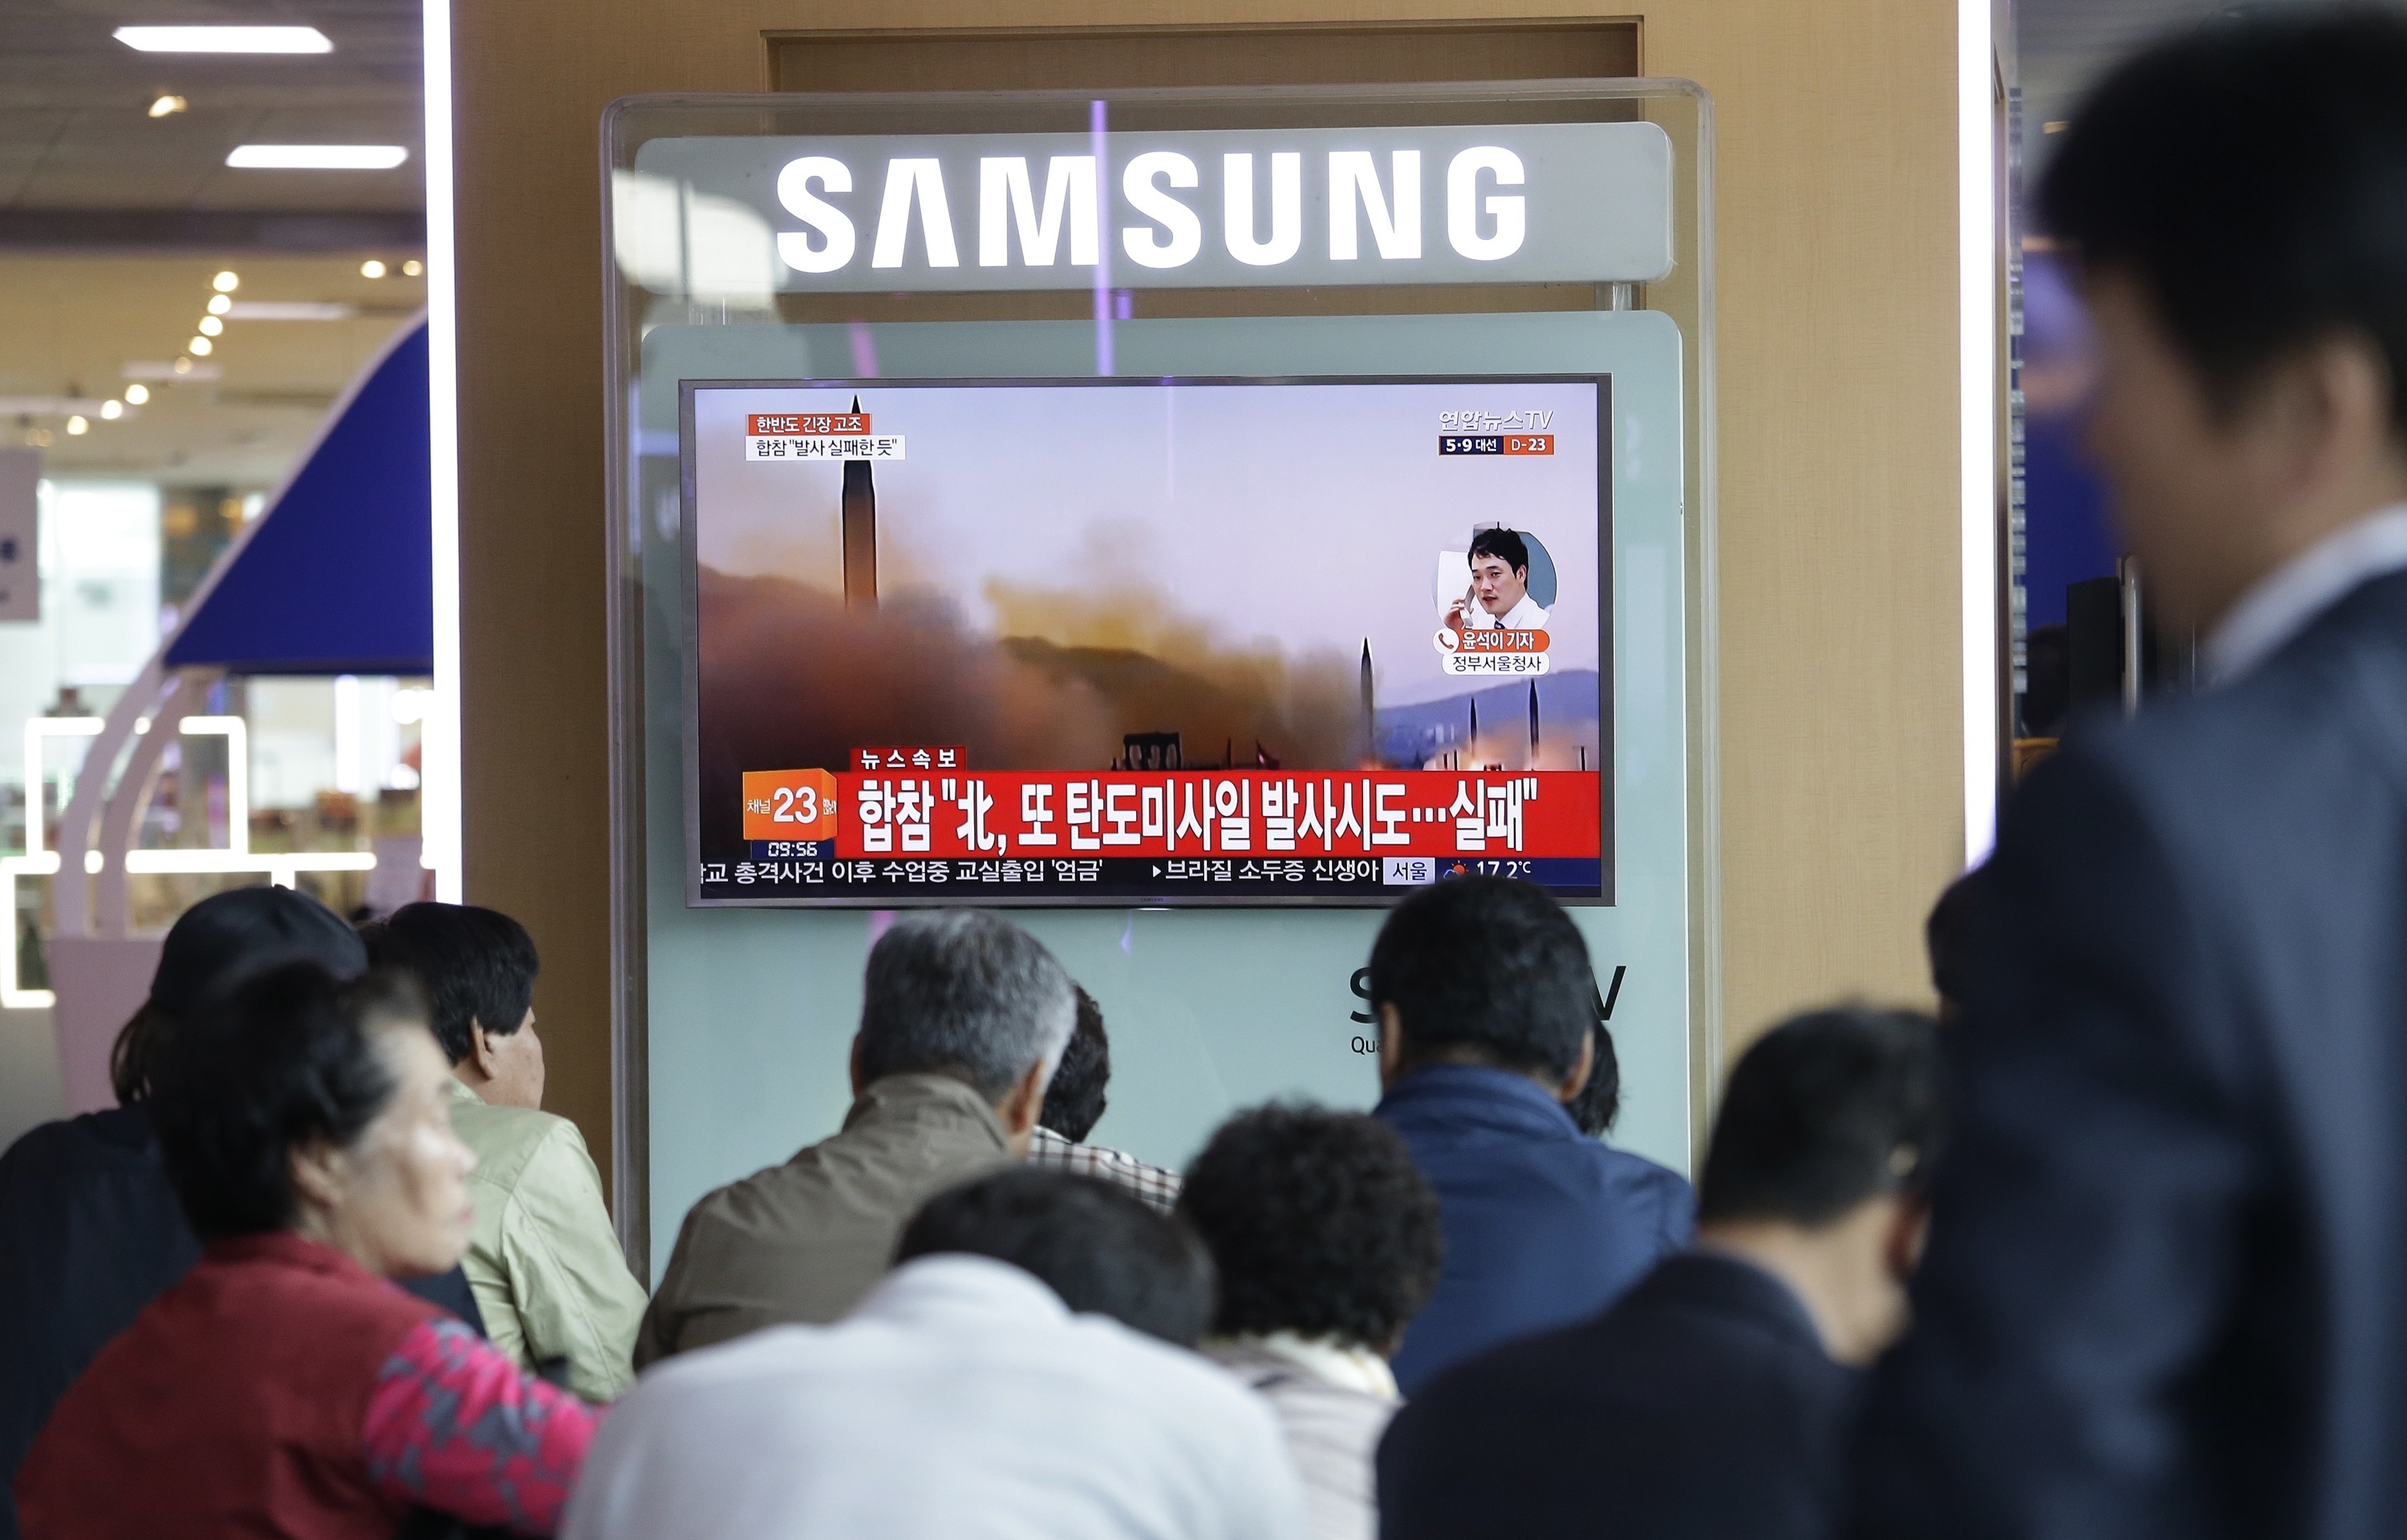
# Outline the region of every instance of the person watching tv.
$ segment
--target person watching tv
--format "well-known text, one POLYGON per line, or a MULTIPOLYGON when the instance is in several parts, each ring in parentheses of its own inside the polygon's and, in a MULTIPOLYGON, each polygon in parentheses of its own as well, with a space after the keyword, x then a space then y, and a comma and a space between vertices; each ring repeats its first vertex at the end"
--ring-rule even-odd
POLYGON ((164 1050, 152 1099, 164 1166, 205 1251, 200 1262, 100 1352, 54 1409, 17 1479, 18 1517, 28 1540, 141 1540, 160 1535, 390 1536, 418 1508, 464 1523, 552 1533, 597 1420, 584 1402, 531 1376, 461 1321, 388 1281, 456 1265, 475 1222, 466 1182, 476 1158, 449 1129, 449 1065, 429 1029, 422 995, 406 975, 371 973, 349 985, 306 960, 258 974, 179 1030, 164 1050))
POLYGON ((1688 1181, 1673 1171, 1586 1136, 1568 1109, 1595 1067, 1596 988, 1585 942, 1569 915, 1543 888, 1505 878, 1473 876, 1439 881, 1392 911, 1372 949, 1369 986, 1380 1029, 1378 1061, 1385 1095, 1374 1112, 1402 1135, 1439 1195, 1447 1257, 1431 1302, 1407 1330, 1393 1368, 1405 1395, 1443 1368, 1489 1346, 1596 1314, 1690 1236, 1693 1200, 1688 1181))
POLYGON ((1800 1016, 1773 1029, 1749 1048, 1730 1078, 1703 1166, 1695 1249, 1669 1257, 1602 1317, 1498 1348, 1437 1377, 1396 1419, 1379 1451, 1379 1492, 1388 1540, 1491 1533, 1544 1540, 1598 1533, 1598 1494, 1611 1494, 1610 1534, 1629 1540, 1819 1540, 1832 1533, 1861 1369, 1900 1334, 1929 1211, 1924 1190, 1942 1137, 1936 1024, 1921 1014, 1848 1008, 1800 1016))
POLYGON ((1303 1513, 1297 1482, 1270 1407, 1191 1351, 1213 1310, 1211 1258, 1186 1225, 1098 1180, 1021 1166, 991 1173, 935 1195, 903 1228, 893 1270, 844 1319, 831 1325, 781 1325, 673 1359, 649 1372, 611 1412, 565 1522, 569 1540, 757 1540, 1039 1536, 1051 1540, 1301 1540, 1303 1513))
POLYGON ((1387 1360, 1436 1281, 1444 1251, 1438 1200, 1398 1134, 1375 1118, 1316 1108, 1275 1105, 1242 1113, 1223 1123, 1195 1161, 1177 1211, 1203 1237, 1218 1267, 1220 1285, 1207 1354, 1264 1397, 1278 1415, 1304 1485, 1312 1540, 1373 1540, 1379 1525, 1371 1460, 1400 1399, 1387 1360))
POLYGON ((1179 1195, 1180 1174, 1145 1162, 1119 1150, 1087 1143, 1088 1136, 1104 1112, 1111 1068, 1109 1042, 1100 1007, 1083 988, 1074 985, 1078 1005, 1075 1028, 1047 1088, 1038 1125, 1032 1131, 1027 1161, 1032 1166, 1091 1177, 1120 1186, 1160 1211, 1170 1212, 1179 1195))
MULTIPOLYGON (((199 1261, 201 1250, 162 1164, 150 1099, 160 1056, 198 1010, 248 977, 282 963, 308 959, 346 981, 368 967, 363 941, 337 915, 306 894, 263 884, 211 894, 182 912, 165 936, 148 997, 119 1034, 109 1063, 118 1106, 44 1124, 26 1133, 0 1157, 0 1540, 18 1540, 10 1487, 21 1461, 58 1400, 103 1348, 199 1261)), ((459 1267, 406 1281, 402 1285, 483 1331, 475 1298, 459 1267)))
POLYGON ((1474 534, 1468 555, 1472 581, 1467 594, 1448 606, 1445 625, 1458 633, 1466 629, 1541 629, 1546 626, 1549 613, 1527 592, 1531 561, 1527 543, 1519 533, 1501 527, 1481 530, 1474 534))
POLYGON ((545 1083, 543 1050, 532 1001, 540 961, 533 940, 518 921, 491 909, 435 902, 409 903, 363 931, 376 963, 411 972, 429 995, 434 1030, 453 1067, 449 1086, 454 1128, 479 1159, 470 1185, 478 1218, 463 1264, 491 1339, 530 1371, 547 1373, 590 1402, 613 1400, 633 1380, 632 1351, 648 1296, 629 1270, 613 1229, 598 1173, 576 1123, 540 1110, 545 1083))
POLYGON ((891 1262, 896 1236, 910 1215, 933 1194, 988 1170, 1024 1159, 1049 1080, 1075 1025, 1075 986, 1049 952, 1028 932, 990 912, 950 909, 896 920, 871 950, 849 1070, 856 1098, 839 1131, 776 1166, 707 1194, 689 1211, 637 1339, 636 1366, 775 1324, 838 1321, 874 1287, 891 1262))

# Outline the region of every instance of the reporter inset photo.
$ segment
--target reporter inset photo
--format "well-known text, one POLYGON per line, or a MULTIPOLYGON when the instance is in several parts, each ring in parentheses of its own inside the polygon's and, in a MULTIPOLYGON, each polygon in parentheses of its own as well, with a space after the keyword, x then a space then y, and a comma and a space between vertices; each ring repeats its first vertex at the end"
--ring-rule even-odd
POLYGON ((1446 628, 1458 633, 1465 629, 1536 630, 1545 629, 1558 586, 1553 560, 1535 535, 1497 526, 1475 530, 1467 553, 1443 552, 1439 558, 1437 594, 1446 628))

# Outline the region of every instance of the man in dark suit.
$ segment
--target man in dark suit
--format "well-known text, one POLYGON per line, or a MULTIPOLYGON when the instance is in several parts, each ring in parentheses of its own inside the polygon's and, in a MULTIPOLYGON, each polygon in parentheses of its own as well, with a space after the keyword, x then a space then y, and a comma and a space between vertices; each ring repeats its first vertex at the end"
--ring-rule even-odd
POLYGON ((1435 1293, 1407 1330, 1391 1366, 1406 1396, 1434 1374, 1480 1349, 1595 1314, 1634 1283, 1664 1254, 1687 1242, 1693 1222, 1693 1194, 1679 1174, 1584 1135, 1570 1110, 1595 1067, 1600 1035, 1593 972, 1580 930, 1552 897, 1531 883, 1488 876, 1443 880, 1400 904, 1382 927, 1370 958, 1370 996, 1380 1024, 1380 1069, 1385 1094, 1374 1113, 1399 1132, 1439 1197, 1446 1254, 1435 1293))
POLYGON ((1879 1371, 1857 1457, 1855 1529, 1865 1536, 2396 1536, 2407 1533, 2407 21, 2371 10, 2242 16, 2168 41, 2114 73, 2076 114, 2045 183, 2044 217, 2080 259, 2101 357, 2091 438, 2158 615, 2203 633, 2209 689, 2069 741, 2018 792, 1982 887, 1958 1066, 1958 1137, 1936 1176, 1930 1251, 1915 1288, 1916 1328, 1879 1371))
POLYGON ((1923 1221, 1918 1183, 1938 1137, 1934 1025, 1907 1013, 1845 1010, 1798 1017, 1762 1037, 1730 1079, 1701 1183, 1696 1249, 1669 1258, 1602 1317, 1500 1348, 1442 1375, 1397 1416, 1378 1452, 1383 1540, 1510 1535, 1517 1540, 1813 1540, 1829 1533, 1842 1477, 1845 1432, 1863 1364, 1898 1334, 1923 1221))

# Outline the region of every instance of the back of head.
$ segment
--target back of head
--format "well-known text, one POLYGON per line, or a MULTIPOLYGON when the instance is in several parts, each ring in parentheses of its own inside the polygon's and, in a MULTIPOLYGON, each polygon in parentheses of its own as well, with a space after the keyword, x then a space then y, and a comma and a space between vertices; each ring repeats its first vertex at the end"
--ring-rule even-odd
POLYGON ((1976 869, 1958 878, 1943 892, 1925 921, 1925 941, 1934 989, 1940 999, 1944 1016, 1960 1010, 1968 996, 1971 944, 1975 923, 1978 881, 1984 869, 1976 869))
POLYGON ((1039 1121, 1044 1127, 1075 1143, 1083 1142, 1107 1108, 1106 1089, 1111 1070, 1108 1039, 1099 1007, 1084 988, 1074 985, 1076 1006, 1074 1029, 1047 1088, 1039 1121))
POLYGON ((413 980, 377 972, 346 983, 314 963, 293 962, 257 974, 203 1010, 172 1037, 161 1056, 153 1109, 165 1169, 195 1232, 206 1239, 287 1230, 299 1214, 291 1168, 292 1152, 316 1141, 349 1149, 387 1104, 397 1089, 374 1039, 386 1029, 421 1030, 425 1008, 413 980))
POLYGON ((1730 1078, 1713 1132, 1698 1194, 1698 1222, 1772 1220, 1814 1229, 1840 1218, 1868 1199, 1919 1188, 1927 1180, 1942 1132, 1936 1024, 1919 1013, 1849 1007, 1794 1017, 1767 1033, 1746 1051, 1730 1078))
POLYGON ((898 1246, 897 1263, 946 1252, 983 1256, 1016 1265, 1047 1285, 1075 1312, 1101 1314, 1173 1345, 1191 1348, 1199 1341, 1211 1315, 1214 1287, 1211 1260, 1188 1226, 1156 1212, 1140 1200, 1101 1181, 1049 1170, 1016 1167, 948 1190, 929 1201, 904 1228, 898 1246))
POLYGON ((990 1103, 1000 1100, 1034 1065, 1058 1061, 1073 1028, 1075 1008, 1073 983, 1046 947, 1019 927, 988 911, 955 910, 908 915, 896 921, 876 942, 868 960, 858 1048, 859 1067, 865 1081, 907 1072, 959 1075, 990 1103))
POLYGON ((1239 1114, 1222 1125, 1187 1172, 1177 1208, 1210 1249, 1221 1283, 1213 1330, 1221 1335, 1264 1335, 1281 1330, 1389 1352, 1429 1297, 1445 1254, 1437 1197, 1399 1134, 1376 1118, 1308 1107, 1272 1106, 1239 1114))
MULTIPOLYGON (((2044 180, 2040 207, 2048 232, 2074 248, 2086 268, 2126 271, 2151 298, 2168 332, 2227 405, 2235 403, 2271 365, 2337 332, 2359 334, 2382 352, 2392 382, 2407 380, 2407 17, 2369 7, 2239 13, 2183 32, 2132 58, 2107 76, 2077 109, 2044 180)), ((2407 390, 2392 385, 2393 423, 2407 431, 2407 390)))
POLYGON ((1602 1019, 1602 1007, 1592 1035, 1594 1049, 1590 1071, 1579 1093, 1564 1105, 1582 1132, 1592 1137, 1602 1138, 1616 1124, 1620 1108, 1620 1080, 1617 1048, 1608 1026, 1602 1019))
POLYGON ((187 909, 167 932, 147 1001, 121 1031, 110 1054, 112 1088, 121 1103, 149 1096, 167 1040, 178 1027, 249 977, 287 963, 309 960, 341 981, 357 977, 369 966, 364 945, 348 925, 318 900, 292 889, 264 885, 226 890, 205 898, 187 909))
POLYGON ((1596 1019, 1595 986, 1584 940, 1566 911, 1540 887, 1515 880, 1479 876, 1444 880, 1412 896, 1391 912, 1372 949, 1369 983, 1374 1006, 1393 1005, 1402 1024, 1406 1067, 1441 1056, 1463 1057, 1560 1082, 1572 1074, 1596 1019))
POLYGON ((431 1024, 449 1061, 456 1066, 468 1057, 473 1048, 472 1024, 481 1025, 490 1036, 506 1036, 518 1030, 531 1007, 540 964, 536 948, 523 925, 504 912, 480 907, 427 901, 404 906, 366 931, 375 965, 413 974, 428 996, 431 1024))

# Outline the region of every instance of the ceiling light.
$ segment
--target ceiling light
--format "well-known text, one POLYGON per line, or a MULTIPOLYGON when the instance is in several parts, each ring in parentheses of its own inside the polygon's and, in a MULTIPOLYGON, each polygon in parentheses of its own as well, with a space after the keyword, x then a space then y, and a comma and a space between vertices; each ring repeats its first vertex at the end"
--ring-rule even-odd
POLYGON ((100 415, 104 419, 114 420, 121 417, 124 410, 123 403, 114 398, 104 402, 100 409, 100 415))
POLYGON ((424 269, 422 261, 415 260, 409 260, 403 262, 402 269, 404 276, 413 277, 422 276, 424 269))
POLYGON ((230 293, 239 287, 239 276, 231 270, 219 272, 212 281, 212 288, 221 293, 230 293))
POLYGON ((123 399, 127 403, 139 406, 149 400, 150 392, 146 385, 135 383, 128 386, 123 393, 123 399))
POLYGON ((116 28, 113 36, 128 47, 147 52, 301 54, 332 52, 333 42, 313 26, 173 25, 128 25, 116 28))
POLYGON ((158 119, 185 111, 188 105, 185 98, 179 95, 163 94, 154 99, 148 110, 148 117, 158 119))
POLYGON ((198 330, 203 336, 212 337, 221 334, 225 324, 217 315, 204 316, 198 324, 198 330))
POLYGON ((249 321, 332 321, 351 319, 358 312, 353 304, 332 302, 233 302, 226 313, 227 318, 249 321))
POLYGON ((222 316, 227 314, 235 303, 226 295, 221 293, 213 296, 209 301, 207 307, 208 314, 215 316, 222 316))
POLYGON ((179 375, 188 374, 192 372, 194 366, 192 360, 188 357, 179 357, 174 362, 173 366, 174 373, 179 375))
POLYGON ((378 260, 371 259, 363 262, 360 271, 363 277, 378 280, 387 275, 386 263, 378 260))
POLYGON ((189 340, 186 352, 197 357, 206 357, 211 353, 214 346, 210 339, 205 336, 196 335, 189 340))
POLYGON ((407 160, 408 150, 401 146, 347 144, 320 145, 239 145, 228 154, 224 162, 228 167, 262 169, 319 169, 379 170, 395 168, 407 160))
POLYGON ((66 431, 70 436, 81 435, 87 432, 90 425, 88 419, 79 414, 68 417, 65 426, 66 431))
POLYGON ((54 436, 49 429, 36 427, 27 431, 26 440, 29 446, 39 448, 50 446, 54 441, 54 436))

